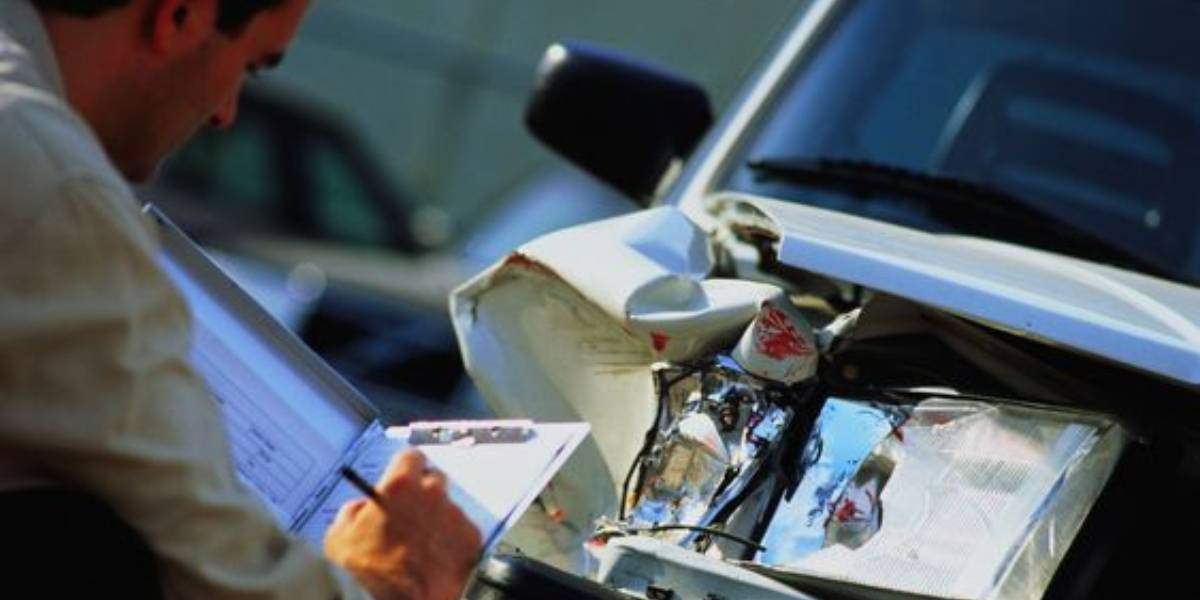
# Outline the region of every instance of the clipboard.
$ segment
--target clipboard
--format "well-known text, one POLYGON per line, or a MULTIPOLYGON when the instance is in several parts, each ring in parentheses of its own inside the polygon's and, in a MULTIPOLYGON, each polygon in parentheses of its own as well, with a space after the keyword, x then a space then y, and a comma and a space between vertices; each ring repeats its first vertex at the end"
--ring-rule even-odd
POLYGON ((371 481, 377 480, 395 452, 418 445, 432 464, 447 475, 449 496, 479 528, 487 551, 493 548, 587 435, 587 423, 537 424, 527 421, 424 423, 386 429, 370 402, 317 355, 257 303, 159 210, 148 204, 142 211, 159 225, 161 249, 158 263, 180 290, 193 312, 193 342, 188 361, 207 384, 225 419, 232 459, 240 478, 271 512, 280 526, 321 550, 325 533, 342 502, 362 495, 339 474, 347 464, 371 481))
MULTIPOLYGON (((534 424, 528 421, 472 421, 462 422, 412 424, 408 427, 393 427, 356 457, 351 467, 368 481, 379 480, 394 453, 415 446, 424 453, 429 463, 446 475, 449 496, 482 534, 485 554, 498 543, 510 526, 531 504, 590 430, 586 423, 534 424), (429 434, 430 430, 455 431, 474 430, 464 435, 429 434)), ((299 531, 301 537, 318 542, 331 524, 342 504, 363 495, 352 483, 342 479, 299 531)))

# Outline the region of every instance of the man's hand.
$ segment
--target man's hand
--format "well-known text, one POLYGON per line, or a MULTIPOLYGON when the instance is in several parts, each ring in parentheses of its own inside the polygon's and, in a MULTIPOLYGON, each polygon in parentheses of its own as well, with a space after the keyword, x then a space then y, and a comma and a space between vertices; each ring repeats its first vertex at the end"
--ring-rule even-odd
POLYGON ((347 569, 376 599, 455 600, 460 597, 479 556, 482 544, 479 532, 447 497, 445 476, 437 471, 427 470, 425 457, 419 451, 409 450, 395 456, 383 478, 376 484, 383 506, 364 498, 344 504, 325 538, 325 553, 329 559, 347 569))

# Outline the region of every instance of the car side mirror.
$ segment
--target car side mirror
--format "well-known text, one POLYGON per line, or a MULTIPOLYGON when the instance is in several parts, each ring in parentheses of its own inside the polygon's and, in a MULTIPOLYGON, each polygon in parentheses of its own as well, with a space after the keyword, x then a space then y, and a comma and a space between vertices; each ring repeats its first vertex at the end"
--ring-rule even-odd
POLYGON ((650 202, 673 162, 682 160, 693 151, 714 119, 707 94, 698 85, 673 74, 595 46, 574 42, 552 45, 546 50, 538 70, 536 85, 527 105, 525 119, 527 127, 542 142, 577 165, 644 205, 650 202))

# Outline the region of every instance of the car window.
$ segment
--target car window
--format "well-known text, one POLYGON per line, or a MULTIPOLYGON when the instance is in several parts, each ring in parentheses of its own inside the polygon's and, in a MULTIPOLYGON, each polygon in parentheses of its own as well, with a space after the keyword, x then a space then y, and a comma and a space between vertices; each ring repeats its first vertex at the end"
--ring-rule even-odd
POLYGON ((1160 0, 1133 5, 1125 2, 1011 4, 961 0, 890 0, 886 2, 845 2, 834 26, 796 72, 749 142, 745 143, 723 184, 731 189, 813 203, 936 232, 960 232, 1015 241, 1088 258, 1087 251, 1057 245, 1051 233, 1031 242, 1027 231, 1003 230, 940 218, 938 209, 907 198, 857 198, 772 180, 739 165, 766 156, 836 157, 871 161, 983 183, 1008 191, 1044 215, 1048 232, 1058 224, 1086 230, 1093 237, 1156 267, 1156 272, 1187 281, 1200 281, 1200 210, 1193 194, 1200 180, 1200 66, 1199 54, 1192 51, 1200 8, 1195 2, 1160 0))
POLYGON ((279 188, 279 177, 276 173, 276 159, 275 148, 269 128, 261 120, 251 117, 241 119, 229 132, 206 131, 182 149, 170 163, 170 176, 173 184, 204 195, 206 203, 236 218, 258 222, 269 222, 277 218, 282 192, 279 188))
POLYGON ((385 245, 389 240, 390 219, 381 212, 369 190, 342 153, 334 146, 321 142, 310 147, 310 161, 314 186, 312 201, 313 221, 320 237, 341 242, 363 245, 385 245))

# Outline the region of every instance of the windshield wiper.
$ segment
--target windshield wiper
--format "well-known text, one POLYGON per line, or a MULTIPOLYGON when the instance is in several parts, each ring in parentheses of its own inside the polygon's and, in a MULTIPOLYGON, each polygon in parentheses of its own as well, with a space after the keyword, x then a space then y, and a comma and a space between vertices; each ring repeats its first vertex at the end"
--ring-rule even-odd
POLYGON ((748 161, 747 167, 758 174, 759 179, 777 178, 821 188, 836 189, 861 197, 870 197, 891 194, 961 205, 968 204, 987 209, 998 208, 1005 210, 1027 210, 1028 203, 1008 192, 996 187, 960 179, 869 161, 823 157, 771 157, 748 161))
POLYGON ((870 161, 825 157, 768 157, 750 160, 745 165, 761 180, 778 179, 811 187, 839 191, 861 198, 893 196, 926 201, 932 211, 947 217, 965 233, 994 238, 1047 249, 1168 279, 1178 280, 1178 275, 1107 241, 1100 234, 1038 209, 1028 201, 999 187, 870 161))

